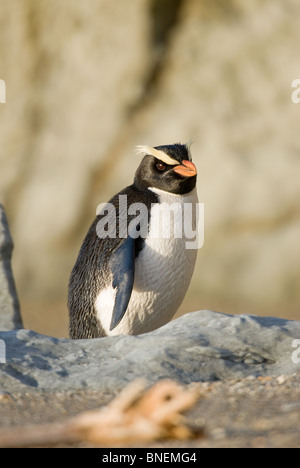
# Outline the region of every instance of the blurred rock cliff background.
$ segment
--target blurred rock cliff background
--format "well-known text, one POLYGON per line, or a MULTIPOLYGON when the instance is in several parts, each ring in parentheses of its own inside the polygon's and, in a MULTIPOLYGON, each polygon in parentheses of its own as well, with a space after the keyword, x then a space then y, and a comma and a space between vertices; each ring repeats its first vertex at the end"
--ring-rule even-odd
POLYGON ((291 103, 292 81, 300 76, 300 4, 298 0, 145 0, 9 0, 0 0, 0 78, 6 82, 6 104, 0 104, 0 200, 6 210, 15 244, 13 266, 25 327, 56 336, 67 336, 67 315, 66 302, 68 278, 84 236, 95 215, 97 205, 131 182, 139 160, 134 151, 135 144, 156 145, 193 140, 192 151, 198 170, 198 200, 205 203, 205 244, 200 250, 192 284, 179 313, 208 308, 230 313, 254 313, 300 319, 300 182, 300 105, 291 103))

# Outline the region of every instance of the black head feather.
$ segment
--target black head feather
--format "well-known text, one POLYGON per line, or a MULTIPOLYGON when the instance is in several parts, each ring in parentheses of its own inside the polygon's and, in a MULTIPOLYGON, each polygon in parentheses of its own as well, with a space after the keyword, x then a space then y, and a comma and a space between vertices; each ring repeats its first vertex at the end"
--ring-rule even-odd
POLYGON ((151 148, 149 147, 140 147, 141 153, 145 155, 135 174, 134 184, 138 189, 143 190, 151 188, 155 188, 175 194, 185 194, 191 192, 194 188, 196 184, 196 174, 192 177, 184 177, 176 173, 174 170, 175 166, 181 165, 184 160, 191 161, 191 156, 187 145, 177 143, 172 145, 163 145, 151 148), (164 166, 160 166, 162 162, 164 166), (162 171, 161 167, 165 168, 162 171))

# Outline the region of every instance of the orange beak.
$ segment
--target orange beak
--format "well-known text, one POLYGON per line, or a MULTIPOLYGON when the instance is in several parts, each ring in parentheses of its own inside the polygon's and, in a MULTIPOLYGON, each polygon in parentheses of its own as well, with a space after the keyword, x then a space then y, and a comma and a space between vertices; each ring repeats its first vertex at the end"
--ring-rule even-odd
POLYGON ((185 177, 191 177, 196 175, 197 174, 197 170, 195 165, 190 161, 186 160, 183 160, 181 165, 176 165, 174 168, 174 172, 185 177))

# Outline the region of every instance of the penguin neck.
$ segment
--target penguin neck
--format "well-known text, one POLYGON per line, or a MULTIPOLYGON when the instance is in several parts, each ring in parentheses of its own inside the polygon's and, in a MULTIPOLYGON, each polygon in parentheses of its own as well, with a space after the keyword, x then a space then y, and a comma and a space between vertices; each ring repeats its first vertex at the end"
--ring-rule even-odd
POLYGON ((195 186, 193 190, 187 193, 183 194, 176 194, 153 187, 149 187, 148 190, 149 190, 157 195, 160 200, 163 200, 168 199, 174 201, 174 202, 179 201, 184 199, 185 201, 196 202, 198 198, 197 195, 197 191, 195 186))

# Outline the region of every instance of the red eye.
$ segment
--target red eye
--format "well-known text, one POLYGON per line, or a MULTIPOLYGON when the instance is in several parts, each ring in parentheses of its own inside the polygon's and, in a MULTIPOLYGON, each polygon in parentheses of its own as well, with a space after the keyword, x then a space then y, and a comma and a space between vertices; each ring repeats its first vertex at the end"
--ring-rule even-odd
POLYGON ((164 171, 166 167, 166 165, 160 162, 156 164, 156 168, 160 171, 164 171))

